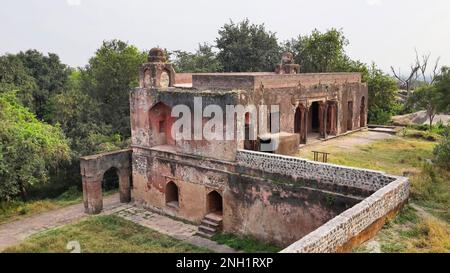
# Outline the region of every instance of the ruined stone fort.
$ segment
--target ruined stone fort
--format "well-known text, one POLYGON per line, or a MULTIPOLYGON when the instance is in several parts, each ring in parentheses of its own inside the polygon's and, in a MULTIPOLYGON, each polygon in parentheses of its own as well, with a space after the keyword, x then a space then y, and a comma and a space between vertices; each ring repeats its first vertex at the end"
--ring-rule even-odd
POLYGON ((199 227, 198 235, 209 237, 219 231, 236 234, 247 234, 286 248, 281 252, 345 252, 374 236, 388 218, 393 216, 407 200, 409 195, 409 183, 407 179, 377 171, 340 166, 293 157, 301 146, 361 130, 367 127, 368 90, 359 73, 301 73, 301 67, 293 63, 291 54, 285 54, 274 72, 252 73, 177 73, 159 49, 151 49, 148 60, 140 69, 140 86, 130 91, 131 149, 89 156, 81 158, 81 171, 86 213, 95 214, 102 211, 102 180, 105 172, 112 168, 118 172, 121 202, 132 202, 137 206, 196 223, 199 227), (172 126, 176 119, 171 114, 173 106, 182 104, 194 111, 195 97, 201 97, 203 109, 209 105, 218 105, 224 109, 229 105, 279 105, 277 115, 271 112, 266 116, 269 126, 254 139, 248 139, 247 135, 251 128, 248 115, 244 116, 245 140, 178 140, 172 136, 172 126), (270 126, 272 119, 277 119, 279 126, 276 131, 270 126), (276 141, 270 150, 261 148, 276 141))

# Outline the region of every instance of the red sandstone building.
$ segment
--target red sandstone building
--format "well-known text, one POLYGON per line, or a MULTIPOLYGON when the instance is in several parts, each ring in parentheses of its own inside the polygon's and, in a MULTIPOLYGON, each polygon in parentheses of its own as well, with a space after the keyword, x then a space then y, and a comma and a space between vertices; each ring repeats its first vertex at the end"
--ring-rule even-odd
MULTIPOLYGON (((358 170, 275 155, 297 153, 299 146, 311 141, 322 140, 366 127, 368 90, 359 73, 330 73, 302 74, 298 65, 292 63, 292 55, 284 54, 282 63, 276 68, 276 72, 252 73, 177 74, 164 57, 161 50, 153 49, 150 53, 149 62, 143 65, 140 71, 140 86, 130 92, 132 149, 82 158, 81 165, 86 212, 97 213, 102 210, 102 190, 101 181, 106 170, 116 168, 120 179, 120 194, 122 203, 132 201, 137 205, 191 221, 200 225, 199 233, 207 237, 222 228, 226 232, 250 234, 283 246, 289 245, 360 202, 398 178, 378 172, 358 170), (174 106, 184 104, 194 111, 194 97, 202 97, 203 109, 209 105, 218 105, 224 109, 228 105, 279 105, 278 115, 269 114, 268 119, 279 119, 279 132, 271 132, 271 128, 256 140, 174 140, 170 129, 175 120, 170 113, 174 106), (279 146, 270 154, 257 152, 263 142, 270 141, 275 134, 279 139, 279 146)), ((403 202, 403 194, 397 203, 403 202)))

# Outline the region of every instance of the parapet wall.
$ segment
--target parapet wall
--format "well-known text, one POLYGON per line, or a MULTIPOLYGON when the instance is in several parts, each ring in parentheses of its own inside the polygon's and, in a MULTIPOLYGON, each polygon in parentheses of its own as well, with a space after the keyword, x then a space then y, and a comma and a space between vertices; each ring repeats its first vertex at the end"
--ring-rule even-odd
POLYGON ((361 83, 361 73, 312 73, 290 74, 285 74, 281 75, 273 73, 261 72, 263 73, 214 73, 192 74, 192 84, 193 88, 201 90, 208 89, 231 89, 254 90, 262 86, 266 89, 283 88, 294 88, 299 86, 300 84, 304 87, 309 87, 318 84, 333 84, 356 83, 361 83))
POLYGON ((246 167, 260 170, 271 173, 276 173, 291 177, 295 179, 300 178, 315 180, 321 183, 337 184, 343 186, 348 186, 362 189, 370 191, 375 191, 385 186, 397 178, 387 175, 383 172, 369 170, 322 163, 294 157, 243 150, 239 150, 236 156, 236 160, 239 165, 246 167))
POLYGON ((351 249, 351 247, 363 242, 380 229, 386 217, 397 210, 401 205, 407 201, 409 194, 409 183, 407 178, 401 177, 376 192, 369 197, 329 221, 325 224, 296 242, 281 251, 281 253, 325 253, 346 251, 351 249))
POLYGON ((281 252, 286 253, 331 252, 346 251, 373 236, 381 227, 387 217, 397 211, 407 200, 409 196, 409 183, 407 178, 388 175, 382 172, 340 166, 315 162, 298 158, 247 151, 237 151, 237 164, 242 166, 290 176, 296 179, 300 177, 311 179, 315 179, 320 183, 334 183, 369 190, 373 192, 369 197, 335 217, 320 227, 286 248, 281 252))

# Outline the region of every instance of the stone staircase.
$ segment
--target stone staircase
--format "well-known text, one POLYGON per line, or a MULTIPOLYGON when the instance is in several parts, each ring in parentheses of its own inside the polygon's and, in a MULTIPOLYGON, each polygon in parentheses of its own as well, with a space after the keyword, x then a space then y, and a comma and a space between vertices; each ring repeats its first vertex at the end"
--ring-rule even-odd
POLYGON ((204 217, 199 226, 196 235, 206 238, 210 239, 222 229, 222 216, 221 214, 213 213, 209 213, 204 217))

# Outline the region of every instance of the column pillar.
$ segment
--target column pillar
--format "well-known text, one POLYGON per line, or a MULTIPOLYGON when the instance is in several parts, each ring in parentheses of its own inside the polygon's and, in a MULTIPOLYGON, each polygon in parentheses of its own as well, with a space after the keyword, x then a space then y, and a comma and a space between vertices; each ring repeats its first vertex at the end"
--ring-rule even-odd
POLYGON ((85 212, 89 214, 97 214, 101 212, 103 208, 102 182, 101 178, 92 177, 88 177, 82 176, 83 193, 83 197, 84 201, 85 212))
POLYGON ((324 137, 324 132, 323 134, 324 129, 323 118, 324 108, 324 104, 323 102, 319 102, 319 133, 321 137, 324 137))
POLYGON ((331 127, 330 133, 334 135, 337 135, 336 121, 337 117, 337 109, 336 104, 334 101, 331 105, 331 127))
POLYGON ((304 144, 307 144, 308 124, 308 120, 309 106, 306 106, 304 109, 304 119, 302 123, 303 127, 302 133, 304 141, 304 144))
POLYGON ((130 171, 128 167, 127 168, 123 168, 119 170, 119 182, 120 202, 123 203, 129 203, 131 200, 131 186, 130 171))
POLYGON ((326 140, 327 137, 327 124, 328 108, 328 104, 326 101, 324 104, 323 122, 323 135, 326 140))

